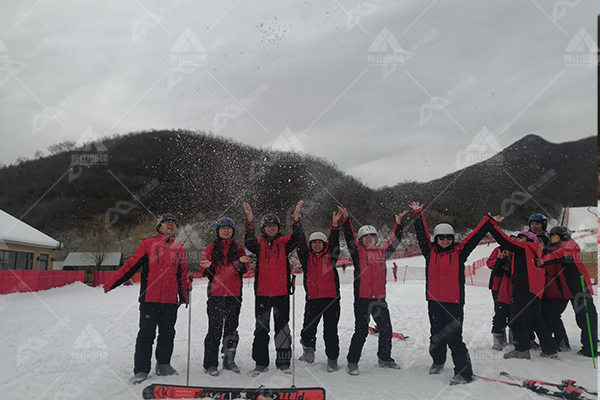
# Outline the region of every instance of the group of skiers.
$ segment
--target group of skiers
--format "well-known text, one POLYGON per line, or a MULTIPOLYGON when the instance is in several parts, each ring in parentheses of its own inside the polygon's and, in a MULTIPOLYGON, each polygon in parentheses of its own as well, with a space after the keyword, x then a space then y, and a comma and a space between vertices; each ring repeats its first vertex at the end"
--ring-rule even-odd
POLYGON ((494 249, 487 261, 487 266, 491 269, 490 284, 495 305, 492 332, 494 340, 493 349, 501 351, 507 342, 507 332, 513 338, 515 349, 505 354, 504 358, 515 358, 530 359, 530 349, 541 349, 541 357, 558 358, 558 351, 570 351, 570 343, 562 319, 562 314, 570 301, 574 310, 577 324, 581 331, 581 341, 582 347, 577 354, 593 358, 597 353, 597 313, 593 299, 593 289, 588 271, 579 257, 580 247, 572 238, 570 229, 562 226, 555 226, 548 232, 548 219, 542 214, 537 213, 530 216, 528 222, 529 230, 519 234, 516 239, 521 238, 524 244, 515 246, 515 238, 509 238, 498 232, 492 234, 500 246, 494 249), (522 266, 510 266, 524 261, 522 255, 525 251, 528 263, 522 266), (535 342, 536 334, 540 343, 535 342), (508 325, 510 330, 506 331, 508 325))
MULTIPOLYGON (((214 242, 205 248, 200 266, 202 274, 208 278, 207 299, 208 331, 204 341, 204 371, 211 376, 219 375, 218 358, 220 345, 224 369, 240 373, 235 358, 239 338, 237 330, 242 301, 242 277, 247 272, 249 259, 244 247, 257 256, 254 281, 255 301, 255 324, 252 355, 255 365, 252 375, 257 376, 267 370, 270 363, 268 350, 271 312, 274 320, 275 366, 284 373, 291 374, 290 296, 294 289, 289 256, 295 249, 302 268, 306 299, 301 337, 303 352, 299 360, 310 363, 315 361, 317 327, 322 317, 328 373, 338 370, 339 347, 340 287, 336 265, 340 252, 340 220, 354 268, 354 332, 348 349, 346 371, 351 375, 360 375, 358 365, 369 330, 370 317, 374 319, 378 329, 378 365, 383 368, 401 369, 392 357, 392 325, 386 297, 386 263, 400 243, 404 225, 401 220, 409 211, 397 214, 389 241, 377 246, 377 231, 373 226, 364 225, 355 233, 347 210, 340 206, 333 214, 329 235, 314 231, 306 241, 300 214, 303 203, 299 202, 292 216, 292 232, 288 237, 283 235, 279 218, 273 214, 266 214, 259 223, 260 237, 255 234, 256 223, 249 204, 245 202, 244 246, 235 242, 235 222, 227 216, 216 221, 214 242)), ((500 245, 493 263, 492 279, 496 312, 493 331, 497 349, 509 320, 516 350, 506 354, 507 358, 529 358, 530 330, 534 330, 541 342, 543 356, 557 358, 557 343, 568 343, 560 316, 570 298, 576 311, 578 325, 582 328, 583 355, 595 355, 597 336, 593 337, 593 349, 584 339, 582 319, 588 317, 595 334, 597 321, 587 270, 581 270, 572 240, 560 233, 555 241, 553 229, 547 239, 552 245, 544 257, 535 232, 522 232, 515 238, 509 237, 496 226, 504 218, 489 215, 461 242, 456 241, 454 229, 450 224, 438 224, 430 236, 421 203, 410 203, 418 242, 426 262, 426 294, 431 331, 429 351, 433 361, 429 374, 440 374, 450 347, 455 369, 450 385, 468 383, 474 379, 468 350, 462 338, 465 292, 465 260, 489 231, 500 245), (562 302, 549 301, 544 309, 541 300, 545 286, 549 298, 554 299, 548 288, 553 283, 569 292, 562 302), (582 274, 588 286, 575 288, 573 267, 582 274), (550 331, 541 316, 543 309, 547 318, 550 331), (507 299, 509 281, 512 291, 507 299)), ((150 373, 152 347, 158 326, 156 375, 172 375, 178 372, 170 365, 178 306, 189 302, 187 262, 183 246, 174 240, 178 224, 175 215, 165 213, 156 222, 157 236, 143 240, 134 254, 104 286, 106 293, 128 280, 141 268, 140 309, 140 325, 135 348, 133 383, 141 383, 150 373)))

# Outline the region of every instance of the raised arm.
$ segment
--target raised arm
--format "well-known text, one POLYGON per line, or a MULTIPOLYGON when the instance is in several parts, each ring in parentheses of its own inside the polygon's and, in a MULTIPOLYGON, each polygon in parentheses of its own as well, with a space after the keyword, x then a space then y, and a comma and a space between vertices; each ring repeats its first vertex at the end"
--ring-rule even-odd
POLYGON ((334 267, 339 257, 340 251, 340 242, 339 238, 340 230, 338 223, 342 216, 342 211, 333 212, 332 223, 330 230, 328 242, 328 246, 332 263, 334 267))
POLYGON ((135 273, 146 264, 148 263, 148 259, 145 242, 142 242, 135 251, 133 256, 129 258, 121 268, 113 275, 109 279, 104 286, 104 292, 106 293, 132 278, 135 273))
POLYGON ((300 232, 299 237, 297 241, 297 253, 302 269, 306 274, 307 262, 308 264, 309 249, 307 244, 304 230, 302 227, 300 221, 300 232))
POLYGON ((292 224, 292 232, 290 240, 286 244, 286 254, 291 253, 297 246, 304 237, 304 243, 306 243, 304 232, 301 223, 301 219, 300 212, 304 201, 300 201, 297 205, 295 210, 292 216, 293 223, 292 224))
POLYGON ((471 252, 475 249, 478 244, 492 228, 493 225, 491 221, 494 221, 492 216, 486 216, 468 236, 462 241, 463 247, 461 254, 462 258, 466 260, 471 252))
POLYGON ((346 209, 339 206, 337 207, 342 213, 343 220, 342 224, 344 228, 344 236, 347 244, 348 250, 352 258, 358 257, 358 253, 357 250, 358 246, 358 242, 356 237, 350 220, 346 209))
POLYGON ((255 224, 254 224, 252 211, 250 205, 244 201, 243 205, 247 218, 245 222, 244 231, 244 246, 248 249, 254 254, 258 255, 260 251, 260 246, 255 235, 255 224))
POLYGON ((398 246, 399 246, 403 231, 402 217, 406 215, 409 211, 404 211, 395 216, 395 224, 392 230, 392 235, 388 241, 384 244, 385 254, 386 259, 390 258, 398 246))
POLYGON ((501 222, 504 218, 499 216, 492 216, 488 214, 490 218, 491 228, 489 232, 496 241, 501 246, 505 249, 513 252, 517 251, 522 251, 524 245, 520 242, 510 238, 497 226, 497 222, 501 222))
POLYGON ((413 221, 415 229, 417 236, 417 240, 420 248, 424 257, 428 259, 431 249, 431 243, 429 233, 427 229, 427 226, 423 212, 423 207, 424 205, 417 202, 413 202, 408 205, 413 211, 413 221))

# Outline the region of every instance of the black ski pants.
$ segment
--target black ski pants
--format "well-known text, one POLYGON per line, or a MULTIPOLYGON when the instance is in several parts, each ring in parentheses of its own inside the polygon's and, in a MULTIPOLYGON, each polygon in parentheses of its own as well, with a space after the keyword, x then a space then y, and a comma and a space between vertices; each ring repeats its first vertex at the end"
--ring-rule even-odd
POLYGON ((378 349, 377 355, 380 360, 387 361, 394 361, 391 357, 392 339, 392 329, 388 305, 385 299, 370 299, 356 298, 354 302, 355 328, 352 338, 347 359, 348 363, 358 363, 360 359, 363 347, 368 334, 368 330, 371 314, 379 328, 378 349))
POLYGON ((271 310, 273 310, 274 327, 275 335, 274 339, 276 350, 276 366, 279 368, 287 368, 290 366, 291 352, 291 336, 288 321, 289 323, 290 302, 289 295, 273 297, 257 296, 255 299, 255 315, 256 321, 252 351, 252 357, 258 366, 268 366, 270 362, 268 345, 269 343, 270 321, 271 310))
POLYGON ((496 301, 495 303, 493 320, 492 333, 504 333, 505 329, 508 325, 510 321, 510 305, 502 302, 496 301))
POLYGON ((433 300, 428 300, 428 311, 431 328, 430 345, 429 352, 435 364, 442 365, 446 362, 447 353, 447 349, 450 349, 454 365, 454 375, 460 375, 468 381, 473 380, 473 374, 471 362, 467 347, 463 341, 462 335, 464 315, 463 304, 447 303, 443 303, 433 300))
POLYGON ((134 375, 140 372, 149 373, 151 369, 151 361, 152 349, 156 333, 156 329, 158 326, 158 334, 157 345, 155 355, 158 364, 170 364, 170 362, 173 351, 178 304, 151 303, 140 303, 140 314, 139 331, 137 336, 134 359, 134 375))
POLYGON ((203 365, 204 369, 218 366, 218 352, 221 338, 223 338, 223 353, 225 349, 236 349, 239 340, 239 336, 237 331, 242 300, 241 296, 239 297, 209 297, 207 301, 208 331, 204 341, 204 358, 203 365))
POLYGON ((340 298, 328 298, 307 300, 305 307, 303 328, 301 332, 301 344, 306 347, 316 348, 316 334, 318 325, 322 316, 323 320, 323 337, 325 344, 325 351, 328 359, 336 360, 339 356, 339 347, 338 324, 340 317, 340 298))
POLYGON ((569 302, 569 299, 557 298, 549 298, 544 296, 542 299, 542 317, 552 335, 557 346, 559 346, 563 342, 569 348, 569 341, 565 327, 562 318, 562 314, 565 310, 569 302))
POLYGON ((520 351, 530 350, 530 328, 535 332, 539 340, 543 353, 550 354, 556 352, 557 347, 547 326, 542 318, 541 307, 541 299, 532 293, 523 291, 513 291, 511 299, 511 320, 509 325, 513 333, 515 350, 520 351))
POLYGON ((591 356, 593 349, 593 354, 597 356, 597 345, 598 337, 597 328, 598 314, 591 294, 586 291, 585 293, 581 292, 574 293, 574 297, 571 301, 575 314, 577 324, 581 331, 580 339, 582 346, 582 351, 584 355, 591 356), (593 347, 590 346, 590 331, 591 333, 591 340, 593 347), (589 329, 588 326, 588 317, 589 319, 589 329))

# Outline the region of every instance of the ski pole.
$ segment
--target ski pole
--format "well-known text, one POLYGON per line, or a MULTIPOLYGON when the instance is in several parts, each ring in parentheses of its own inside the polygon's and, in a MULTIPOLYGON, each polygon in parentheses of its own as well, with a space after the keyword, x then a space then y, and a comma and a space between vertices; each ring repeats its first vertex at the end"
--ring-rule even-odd
POLYGON ((190 364, 190 359, 191 337, 191 315, 192 303, 191 298, 193 277, 190 275, 189 279, 188 294, 189 313, 188 314, 188 339, 187 362, 187 369, 186 386, 189 386, 190 364))
POLYGON ((596 367, 594 349, 591 331, 589 316, 587 305, 586 296, 587 298, 586 293, 584 277, 583 275, 580 275, 584 298, 584 306, 586 314, 587 325, 589 338, 590 340, 590 349, 593 362, 594 369, 596 369, 596 367))
POLYGON ((295 387, 295 285, 296 275, 292 275, 292 326, 292 364, 291 362, 292 370, 292 388, 295 387))

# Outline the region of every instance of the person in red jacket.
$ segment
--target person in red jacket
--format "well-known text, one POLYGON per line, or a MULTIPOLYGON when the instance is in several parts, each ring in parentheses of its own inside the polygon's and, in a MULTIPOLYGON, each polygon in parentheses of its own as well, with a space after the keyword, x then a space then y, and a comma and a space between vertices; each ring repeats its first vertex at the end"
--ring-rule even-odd
POLYGON ((509 324, 510 320, 510 300, 512 293, 511 271, 512 257, 512 252, 497 247, 502 250, 497 253, 492 271, 492 276, 495 282, 498 277, 497 287, 494 305, 494 314, 492 322, 492 331, 494 342, 491 349, 501 351, 506 343, 506 328, 509 324))
POLYGON ((413 211, 415 228, 419 245, 426 262, 426 296, 428 303, 428 312, 431 328, 431 332, 429 352, 434 361, 428 373, 437 375, 442 371, 447 357, 447 348, 450 348, 454 365, 454 377, 450 380, 451 385, 470 383, 473 379, 473 374, 471 362, 468 350, 462 338, 462 328, 464 317, 465 285, 465 262, 469 255, 486 234, 490 224, 487 217, 460 243, 455 242, 455 235, 453 227, 446 223, 439 224, 434 228, 433 237, 430 237, 423 212, 423 204, 412 202, 409 206, 413 211))
POLYGON ((544 292, 545 282, 545 270, 537 266, 541 263, 542 253, 537 236, 532 231, 525 231, 518 234, 516 239, 511 239, 497 227, 497 223, 502 221, 503 217, 498 216, 490 217, 493 222, 490 232, 494 238, 500 245, 513 253, 511 272, 513 288, 511 303, 511 318, 510 325, 513 333, 515 349, 504 354, 504 358, 531 359, 530 353, 531 345, 529 333, 529 327, 536 333, 540 341, 542 351, 540 356, 549 358, 558 359, 557 349, 550 332, 542 318, 541 311, 541 299, 544 292))
POLYGON ((552 244, 551 253, 543 257, 544 266, 553 265, 560 265, 564 280, 558 281, 564 283, 563 290, 570 292, 572 305, 575 313, 577 325, 581 330, 581 339, 582 347, 577 354, 589 357, 597 356, 597 342, 598 338, 597 329, 597 312, 593 299, 593 289, 588 271, 579 256, 580 248, 576 242, 572 240, 570 230, 563 226, 551 228, 550 237, 552 244), (581 277, 585 283, 582 288, 581 277))
POLYGON ((378 363, 381 368, 401 369, 391 356, 392 340, 392 329, 390 316, 386 299, 386 259, 390 258, 399 244, 402 236, 403 225, 401 219, 408 211, 402 212, 395 216, 395 222, 390 239, 383 246, 377 246, 377 231, 372 225, 363 225, 355 235, 347 210, 338 205, 343 217, 344 234, 354 267, 354 305, 355 327, 347 357, 347 372, 351 375, 359 375, 358 364, 368 332, 370 317, 372 315, 380 331, 378 339, 378 363))
POLYGON ((330 229, 329 238, 322 232, 315 232, 310 236, 308 246, 302 230, 302 236, 298 244, 297 252, 304 274, 303 282, 306 293, 306 298, 303 327, 301 333, 301 343, 303 347, 303 355, 298 359, 312 364, 315 358, 316 338, 317 328, 322 316, 323 320, 323 336, 325 344, 325 351, 328 359, 327 364, 327 372, 335 372, 338 368, 339 345, 338 326, 340 315, 340 304, 339 277, 336 266, 340 251, 338 222, 342 215, 342 212, 334 212, 332 220, 332 225, 330 229))
POLYGON ((258 256, 256 267, 254 286, 255 292, 255 313, 256 321, 252 351, 252 357, 256 364, 252 375, 257 376, 266 371, 270 362, 268 348, 271 310, 273 310, 275 345, 277 353, 276 362, 277 368, 287 374, 291 374, 290 364, 291 354, 291 338, 288 324, 289 320, 291 284, 291 273, 288 255, 294 250, 301 235, 300 218, 300 212, 303 202, 299 202, 292 217, 293 221, 292 232, 291 236, 283 236, 280 231, 281 225, 278 217, 272 213, 264 216, 261 222, 261 236, 256 238, 254 231, 254 222, 251 207, 247 202, 243 204, 247 218, 245 225, 244 235, 246 248, 258 256))
MULTIPOLYGON (((562 264, 549 264, 544 266, 545 272, 546 284, 542 301, 542 317, 552 334, 559 351, 570 351, 570 346, 568 336, 562 318, 562 314, 565 310, 570 300, 573 297, 566 284, 565 278, 562 272, 562 264)), ((539 231, 536 235, 540 241, 540 245, 544 256, 552 252, 550 236, 547 231, 539 231)))
POLYGON ((147 378, 151 368, 152 349, 157 327, 159 332, 157 341, 156 356, 157 365, 155 370, 157 375, 177 375, 178 373, 170 364, 171 357, 173 352, 177 311, 180 304, 188 304, 188 278, 186 254, 182 244, 175 242, 174 237, 178 227, 177 218, 172 214, 162 214, 156 222, 157 236, 143 240, 130 258, 125 263, 103 286, 106 293, 130 279, 141 268, 140 295, 140 316, 139 331, 137 336, 134 359, 134 374, 133 383, 138 384, 147 378))
POLYGON ((218 351, 221 339, 223 336, 223 368, 240 374, 240 370, 235 363, 235 357, 239 336, 237 331, 242 300, 242 278, 247 269, 245 265, 249 260, 242 245, 236 243, 234 238, 235 230, 235 223, 231 218, 223 217, 216 222, 216 231, 217 237, 214 242, 206 247, 202 256, 201 271, 204 276, 208 277, 207 298, 208 331, 204 341, 205 351, 203 365, 206 373, 212 376, 218 376, 218 351))

